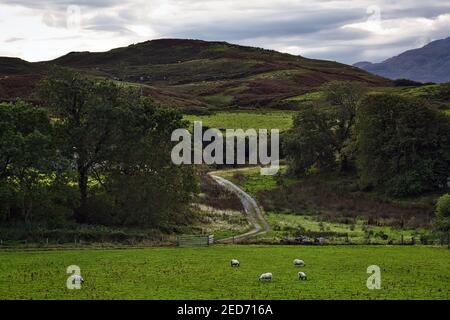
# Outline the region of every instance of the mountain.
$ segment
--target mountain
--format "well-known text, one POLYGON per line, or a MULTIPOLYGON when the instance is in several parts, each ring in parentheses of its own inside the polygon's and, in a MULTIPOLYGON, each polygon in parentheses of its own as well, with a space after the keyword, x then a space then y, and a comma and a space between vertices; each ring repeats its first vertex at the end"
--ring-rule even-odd
POLYGON ((361 62, 354 64, 354 66, 375 74, 392 79, 406 79, 423 82, 432 82, 441 83, 450 82, 450 37, 445 39, 434 41, 421 48, 407 51, 397 56, 380 63, 361 62))
POLYGON ((170 39, 161 39, 131 45, 127 47, 118 48, 105 52, 73 52, 51 61, 35 63, 30 63, 18 59, 0 58, 0 99, 14 98, 11 94, 28 96, 38 79, 44 76, 52 64, 72 68, 92 77, 112 79, 127 85, 140 87, 143 94, 152 97, 157 103, 184 108, 223 108, 233 106, 244 107, 280 107, 287 98, 313 91, 323 83, 332 80, 351 80, 364 82, 371 86, 391 86, 390 81, 357 68, 331 61, 315 60, 264 49, 234 45, 224 42, 210 42, 198 40, 170 39), (26 88, 11 90, 11 82, 27 84, 26 88))

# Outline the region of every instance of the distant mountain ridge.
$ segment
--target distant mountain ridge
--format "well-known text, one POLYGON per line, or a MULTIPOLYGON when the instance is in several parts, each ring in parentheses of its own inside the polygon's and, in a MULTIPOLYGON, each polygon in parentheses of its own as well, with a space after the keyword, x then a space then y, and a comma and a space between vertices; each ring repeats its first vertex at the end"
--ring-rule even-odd
POLYGON ((407 79, 422 82, 430 82, 443 83, 450 82, 450 37, 445 39, 434 41, 421 48, 407 51, 399 55, 386 60, 380 63, 362 62, 357 62, 354 66, 384 77, 392 79, 407 79))
POLYGON ((330 61, 316 60, 259 48, 241 46, 222 42, 182 39, 160 39, 140 43, 104 52, 73 52, 51 61, 35 63, 31 63, 15 58, 0 58, 0 99, 11 99, 18 96, 25 97, 30 95, 37 81, 44 76, 53 65, 57 65, 72 68, 91 77, 111 79, 127 85, 140 87, 143 94, 149 96, 158 104, 183 108, 206 108, 221 109, 229 107, 252 108, 264 107, 277 108, 285 103, 287 98, 313 91, 325 82, 333 80, 348 80, 365 82, 370 86, 391 86, 391 81, 351 66, 330 61))

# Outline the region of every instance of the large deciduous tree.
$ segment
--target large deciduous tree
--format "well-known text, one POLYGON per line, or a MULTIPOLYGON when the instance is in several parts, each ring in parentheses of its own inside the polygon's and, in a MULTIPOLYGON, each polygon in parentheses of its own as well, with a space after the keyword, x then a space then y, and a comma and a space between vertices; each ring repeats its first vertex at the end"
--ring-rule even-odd
POLYGON ((290 164, 290 171, 296 175, 306 175, 313 167, 323 172, 338 168, 341 172, 350 170, 350 162, 353 158, 354 143, 353 138, 355 121, 358 105, 367 92, 364 85, 358 82, 342 81, 333 81, 323 85, 321 89, 323 93, 324 100, 312 105, 303 107, 294 118, 293 128, 286 133, 283 140, 284 151, 290 164))
POLYGON ((332 81, 323 85, 321 89, 324 95, 325 101, 335 107, 334 110, 337 121, 335 126, 333 129, 334 139, 334 147, 336 151, 337 160, 339 164, 340 171, 347 171, 350 165, 349 162, 353 156, 351 144, 352 144, 352 137, 357 113, 357 109, 361 101, 367 95, 367 88, 364 83, 353 81, 332 81))
POLYGON ((417 99, 385 94, 368 96, 363 102, 358 113, 357 126, 357 145, 358 153, 357 158, 358 170, 362 186, 367 187, 379 187, 395 195, 412 195, 434 190, 445 185, 450 171, 450 122, 448 117, 440 112, 429 108, 425 102, 417 99))
POLYGON ((187 206, 192 198, 192 194, 197 191, 197 182, 192 167, 175 166, 171 160, 171 150, 173 146, 171 135, 173 130, 187 126, 179 113, 173 110, 156 107, 147 99, 142 99, 135 104, 129 106, 127 112, 127 120, 122 127, 122 136, 113 156, 106 164, 109 168, 105 170, 106 184, 107 188, 113 196, 118 220, 121 225, 141 225, 165 227, 175 224, 184 225, 192 220, 187 206))
POLYGON ((283 149, 289 164, 289 172, 296 176, 303 176, 309 173, 313 167, 323 172, 332 170, 336 167, 335 142, 335 138, 333 129, 336 125, 336 120, 332 113, 322 110, 315 106, 306 106, 294 117, 293 126, 283 137, 283 149))
POLYGON ((127 92, 122 90, 111 82, 91 80, 69 70, 57 68, 43 82, 40 87, 39 95, 45 106, 50 107, 55 117, 56 132, 60 151, 73 160, 78 174, 78 186, 80 194, 80 204, 76 211, 75 218, 80 223, 86 222, 88 194, 88 181, 89 177, 97 167, 110 157, 111 152, 118 141, 120 122, 123 118, 123 106, 131 101, 127 97, 127 92))

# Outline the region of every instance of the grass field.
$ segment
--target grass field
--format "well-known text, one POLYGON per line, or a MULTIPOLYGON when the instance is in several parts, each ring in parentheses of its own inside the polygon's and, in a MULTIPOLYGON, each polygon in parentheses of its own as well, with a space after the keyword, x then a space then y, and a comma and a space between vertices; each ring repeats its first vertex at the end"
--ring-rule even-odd
POLYGON ((163 248, 116 250, 90 250, 31 252, 0 252, 0 299, 211 299, 450 299, 450 249, 430 247, 346 246, 303 247, 295 246, 216 246, 204 248, 163 248), (85 282, 80 290, 67 290, 66 285, 66 268, 70 265, 78 265, 85 282), (369 276, 366 272, 368 265, 378 265, 381 269, 381 290, 368 290, 365 282, 369 276), (307 273, 308 281, 298 281, 297 276, 298 269, 291 264, 294 258, 303 258, 307 265, 301 269, 307 273), (257 277, 264 272, 272 272, 275 278, 270 282, 261 283, 257 277), (233 269, 228 265, 231 258, 239 259, 242 267, 233 269))
MULTIPOLYGON (((311 176, 309 180, 296 179, 288 176, 279 177, 275 176, 261 176, 258 167, 252 167, 214 172, 214 174, 219 175, 235 183, 257 199, 258 203, 265 209, 267 219, 272 228, 270 232, 260 235, 256 238, 262 243, 278 243, 288 235, 292 238, 299 234, 325 234, 329 243, 338 244, 344 243, 361 244, 393 244, 408 243, 422 239, 430 240, 434 237, 429 225, 419 224, 417 218, 411 217, 410 223, 405 223, 401 229, 395 217, 386 216, 382 218, 377 217, 377 213, 392 212, 405 208, 414 207, 421 208, 427 203, 434 200, 424 197, 416 197, 412 199, 391 199, 375 193, 364 193, 351 191, 351 184, 354 182, 351 177, 328 176, 315 181, 311 176), (289 201, 298 201, 296 206, 290 206, 289 201), (356 208, 358 209, 355 215, 348 214, 356 208), (369 216, 376 217, 369 223, 369 216), (380 207, 379 203, 385 203, 386 207, 380 207), (299 186, 289 190, 289 186, 299 186), (284 194, 280 199, 276 196, 280 194, 284 194), (333 192, 340 192, 339 197, 333 192), (376 210, 368 211, 375 206, 376 210)), ((287 166, 281 165, 281 172, 286 172, 287 166)), ((435 236, 433 241, 437 241, 435 236)))
MULTIPOLYGON (((250 194, 256 197, 258 191, 268 190, 272 190, 278 187, 277 182, 275 176, 265 175, 260 175, 260 167, 244 167, 246 168, 224 170, 212 172, 212 174, 217 175, 229 180, 238 185, 244 190, 250 194), (243 179, 239 179, 240 175, 243 179)), ((286 172, 286 165, 280 165, 280 172, 286 172)), ((285 178, 285 183, 287 184, 291 183, 294 179, 285 178)))
POLYGON ((212 115, 187 115, 183 118, 191 122, 196 121, 202 121, 203 125, 212 128, 239 129, 278 129, 281 131, 288 129, 292 126, 292 118, 295 112, 289 111, 272 111, 268 112, 219 112, 212 115))
POLYGON ((355 219, 353 224, 349 224, 326 221, 321 221, 319 216, 313 216, 286 214, 275 212, 267 212, 267 219, 273 230, 269 233, 260 237, 276 237, 282 240, 287 231, 291 233, 300 228, 306 232, 332 232, 337 234, 329 239, 332 243, 345 243, 346 240, 341 235, 348 235, 348 242, 355 244, 363 244, 367 243, 369 233, 371 242, 386 244, 392 241, 397 244, 401 242, 402 235, 405 243, 410 243, 413 236, 418 243, 419 239, 418 234, 424 235, 429 233, 427 229, 422 228, 418 229, 403 229, 386 226, 367 225, 367 221, 363 219, 355 219))

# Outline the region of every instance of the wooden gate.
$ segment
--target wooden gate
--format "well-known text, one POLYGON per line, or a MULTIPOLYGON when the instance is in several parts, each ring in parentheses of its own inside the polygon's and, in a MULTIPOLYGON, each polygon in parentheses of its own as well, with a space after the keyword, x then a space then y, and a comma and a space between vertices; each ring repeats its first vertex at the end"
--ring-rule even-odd
POLYGON ((177 242, 178 246, 182 247, 197 246, 206 246, 210 245, 214 243, 214 236, 212 235, 180 235, 178 236, 177 237, 177 242))

